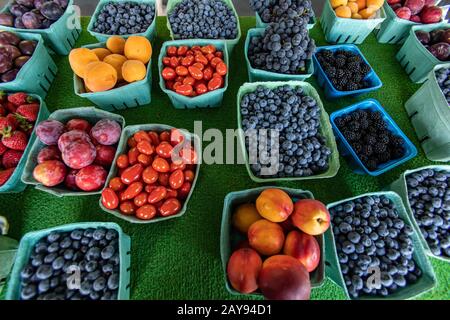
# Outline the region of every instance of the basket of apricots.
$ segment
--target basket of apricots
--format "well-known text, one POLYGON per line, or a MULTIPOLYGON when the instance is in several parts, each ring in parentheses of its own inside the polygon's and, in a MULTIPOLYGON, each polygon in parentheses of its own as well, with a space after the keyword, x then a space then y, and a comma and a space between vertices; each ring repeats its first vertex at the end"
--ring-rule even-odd
POLYGON ((142 36, 132 36, 127 39, 117 36, 110 36, 106 43, 100 43, 73 49, 69 55, 69 61, 74 74, 74 90, 77 95, 88 99, 104 110, 111 111, 146 105, 151 102, 151 68, 152 46, 150 41, 142 36))
POLYGON ((383 8, 384 0, 326 0, 321 19, 321 23, 324 31, 327 42, 334 43, 348 43, 361 44, 373 30, 379 26, 386 18, 386 14, 383 8))
POLYGON ((221 256, 226 279, 226 286, 229 292, 233 294, 258 295, 270 300, 309 300, 312 288, 319 287, 323 284, 325 271, 324 240, 324 234, 330 226, 330 215, 324 204, 319 201, 315 200, 311 192, 297 189, 270 187, 259 188, 229 193, 225 198, 221 230, 221 256))

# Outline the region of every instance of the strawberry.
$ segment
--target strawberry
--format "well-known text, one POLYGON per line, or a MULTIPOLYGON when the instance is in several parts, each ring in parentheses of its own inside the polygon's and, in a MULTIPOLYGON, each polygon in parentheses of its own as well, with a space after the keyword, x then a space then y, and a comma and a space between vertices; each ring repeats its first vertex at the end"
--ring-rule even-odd
POLYGON ((2 161, 3 167, 8 169, 9 168, 17 167, 17 166, 19 163, 23 154, 23 151, 11 150, 12 149, 8 150, 4 153, 2 161))
POLYGON ((40 105, 36 103, 32 104, 30 104, 22 105, 17 108, 16 112, 22 116, 27 120, 31 122, 35 122, 37 119, 40 107, 40 105))
POLYGON ((4 154, 8 149, 8 148, 4 146, 2 142, 0 140, 0 156, 4 154))
POLYGON ((9 179, 14 172, 15 170, 15 168, 11 168, 4 170, 0 170, 0 186, 3 186, 9 179))
POLYGON ((17 93, 15 93, 8 96, 8 101, 15 105, 17 107, 18 107, 25 104, 34 102, 34 99, 30 96, 28 96, 28 94, 21 92, 17 93))
POLYGON ((12 103, 8 101, 7 101, 4 106, 5 106, 5 107, 7 110, 8 111, 11 113, 15 113, 17 108, 17 106, 16 106, 12 103))
POLYGON ((2 117, 6 116, 8 112, 4 106, 2 105, 0 105, 0 117, 2 117))
POLYGON ((16 129, 18 124, 16 119, 15 119, 11 114, 6 117, 0 117, 0 135, 5 133, 6 132, 16 129))
POLYGON ((8 133, 3 135, 2 142, 6 147, 10 149, 22 151, 25 150, 28 142, 28 138, 26 134, 20 131, 13 131, 12 133, 8 133))

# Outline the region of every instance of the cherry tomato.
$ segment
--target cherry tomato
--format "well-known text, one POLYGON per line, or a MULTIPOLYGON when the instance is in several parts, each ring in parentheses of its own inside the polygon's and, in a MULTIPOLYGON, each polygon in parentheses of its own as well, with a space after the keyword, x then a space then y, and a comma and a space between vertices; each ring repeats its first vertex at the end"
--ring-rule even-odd
POLYGON ((223 63, 223 60, 220 58, 217 57, 213 58, 210 62, 211 66, 214 68, 216 68, 216 67, 219 63, 223 63))
POLYGON ((147 185, 145 188, 145 192, 148 194, 150 194, 153 190, 157 188, 157 186, 153 185, 147 185))
POLYGON ((196 164, 198 160, 196 151, 191 148, 193 147, 188 147, 190 148, 183 148, 180 152, 180 156, 183 160, 185 164, 196 164))
POLYGON ((196 80, 190 76, 188 76, 184 79, 183 84, 193 86, 195 84, 196 80))
POLYGON ((217 64, 216 68, 216 72, 222 76, 225 76, 227 74, 228 70, 228 69, 225 63, 221 62, 222 63, 217 64))
POLYGON ((170 57, 164 57, 162 61, 164 66, 170 66, 170 57))
POLYGON ((210 53, 211 54, 207 54, 206 57, 208 60, 209 61, 210 61, 216 56, 214 54, 210 53))
POLYGON ((170 132, 168 131, 162 131, 164 132, 160 133, 159 137, 160 141, 170 141, 170 132))
POLYGON ((177 75, 182 76, 187 76, 189 74, 188 69, 184 66, 177 66, 175 72, 176 70, 177 75))
POLYGON ((223 83, 223 79, 218 77, 213 77, 208 83, 208 89, 209 91, 213 91, 218 89, 222 87, 223 83))
POLYGON ((207 65, 209 62, 207 58, 202 54, 198 54, 195 56, 195 60, 197 63, 201 63, 203 65, 207 65))
POLYGON ((170 198, 177 198, 178 196, 178 192, 175 190, 171 189, 167 189, 167 196, 165 197, 170 198))
POLYGON ((189 50, 186 52, 186 56, 193 56, 194 54, 195 53, 191 50, 189 50))
POLYGON ((148 194, 145 192, 141 192, 135 197, 134 198, 134 203, 137 207, 141 207, 147 203, 148 198, 148 194))
POLYGON ((191 183, 189 182, 185 182, 178 191, 178 198, 182 199, 186 199, 188 196, 191 190, 191 183))
POLYGON ((150 137, 149 137, 148 133, 142 130, 141 130, 137 132, 133 135, 135 142, 138 143, 142 141, 151 141, 150 137))
POLYGON ((177 55, 177 48, 173 46, 171 46, 167 48, 167 55, 169 56, 173 56, 177 55))
POLYGON ((154 148, 150 142, 148 141, 140 141, 139 143, 138 141, 137 149, 139 152, 149 156, 153 154, 154 152, 154 148))
POLYGON ((201 63, 197 62, 193 64, 193 67, 195 67, 202 71, 203 71, 203 70, 205 67, 206 66, 201 63))
POLYGON ((175 89, 176 93, 186 96, 188 96, 192 95, 193 91, 193 87, 190 85, 186 85, 182 84, 184 85, 180 85, 175 89))
POLYGON ((171 129, 170 134, 170 141, 171 145, 175 147, 176 146, 185 141, 185 137, 183 133, 178 129, 171 129))
POLYGON ((167 194, 167 190, 165 187, 161 186, 160 187, 156 187, 149 195, 148 199, 148 203, 153 204, 158 202, 166 198, 167 194))
POLYGON ((114 177, 116 178, 112 178, 109 183, 109 188, 117 192, 123 190, 125 188, 125 184, 123 184, 123 183, 119 177, 114 177))
POLYGON ((206 67, 203 71, 203 79, 207 81, 211 80, 213 76, 214 71, 213 70, 210 66, 206 67))
POLYGON ((181 203, 175 198, 170 198, 165 201, 159 209, 161 216, 166 217, 171 216, 176 214, 180 211, 181 207, 181 203))
POLYGON ((148 134, 150 138, 153 145, 159 145, 160 141, 159 140, 159 134, 157 132, 151 131, 152 132, 148 132, 148 134))
POLYGON ((177 57, 171 57, 170 60, 170 66, 173 70, 174 69, 178 66, 179 66, 179 61, 177 57))
POLYGON ((156 152, 160 157, 165 158, 167 159, 171 157, 172 152, 173 148, 171 144, 167 142, 163 142, 156 148, 156 152))
POLYGON ((203 83, 200 83, 195 86, 195 90, 198 95, 204 94, 208 92, 208 90, 207 86, 203 83))
POLYGON ((172 162, 170 165, 170 172, 173 172, 180 169, 181 170, 185 170, 186 166, 183 162, 184 161, 179 161, 178 163, 172 162))
POLYGON ((201 47, 198 45, 196 45, 192 47, 191 50, 196 51, 200 51, 201 53, 201 47))
POLYGON ((176 91, 178 87, 182 85, 183 84, 179 82, 175 82, 173 86, 173 90, 176 91))
POLYGON ((135 139, 133 138, 135 137, 131 137, 127 140, 127 144, 129 148, 131 148, 136 147, 137 143, 135 139))
POLYGON ((128 167, 129 166, 129 162, 128 155, 124 154, 121 154, 117 159, 116 163, 117 167, 121 168, 123 169, 128 167))
POLYGON ((104 207, 108 209, 113 210, 117 209, 119 205, 119 199, 117 195, 112 188, 105 188, 102 193, 102 203, 104 207))
POLYGON ((136 210, 134 203, 131 201, 125 201, 120 204, 120 210, 122 213, 122 214, 130 216, 135 214, 135 208, 136 210))
POLYGON ((161 186, 168 187, 169 185, 169 173, 161 173, 158 178, 158 182, 161 186))
POLYGON ((187 56, 183 58, 181 64, 186 67, 187 67, 191 66, 194 62, 195 61, 195 57, 193 56, 187 56))
POLYGON ((215 56, 219 58, 223 58, 223 52, 221 51, 217 51, 215 54, 215 56))
POLYGON ((191 170, 188 170, 184 171, 185 180, 186 182, 190 182, 192 183, 195 177, 195 175, 193 171, 191 170))
POLYGON ((140 193, 141 193, 144 187, 142 182, 132 182, 128 187, 123 193, 121 197, 121 200, 131 200, 135 197, 140 193))
POLYGON ((133 165, 137 163, 137 158, 139 155, 140 154, 137 148, 133 148, 129 150, 128 155, 128 160, 130 165, 133 165))
POLYGON ((175 82, 182 83, 183 83, 183 82, 185 78, 186 77, 181 76, 177 76, 177 79, 176 77, 175 82))
POLYGON ((174 81, 166 81, 166 88, 170 90, 173 90, 174 81))
POLYGON ((204 54, 212 54, 216 52, 216 47, 213 45, 208 45, 203 47, 201 48, 203 49, 201 49, 204 54))
POLYGON ((144 169, 142 165, 143 164, 138 163, 129 168, 125 169, 121 176, 121 179, 124 184, 129 185, 139 180, 144 169))
POLYGON ((175 190, 180 189, 184 182, 184 176, 183 171, 179 169, 179 170, 174 171, 170 176, 169 179, 169 184, 171 188, 175 190))
POLYGON ((189 49, 187 46, 180 46, 179 48, 178 46, 177 54, 178 56, 182 56, 186 55, 186 54, 189 49))
POLYGON ((189 73, 194 79, 199 80, 203 79, 203 72, 199 69, 193 66, 188 67, 189 73))
POLYGON ((150 166, 146 168, 145 168, 142 174, 143 181, 147 184, 151 184, 155 183, 158 179, 159 173, 150 166))
POLYGON ((170 168, 170 166, 168 162, 164 158, 158 157, 156 158, 155 158, 152 164, 153 169, 160 173, 165 173, 169 172, 170 168))
POLYGON ((174 69, 169 67, 165 67, 162 72, 162 76, 164 80, 174 80, 176 77, 176 73, 174 69))
POLYGON ((141 153, 138 157, 137 159, 139 163, 140 163, 144 166, 148 166, 152 163, 152 159, 153 160, 151 156, 141 153))
POLYGON ((157 214, 157 210, 155 206, 147 204, 137 209, 136 213, 136 217, 139 219, 144 220, 149 220, 153 219, 156 215, 157 214))

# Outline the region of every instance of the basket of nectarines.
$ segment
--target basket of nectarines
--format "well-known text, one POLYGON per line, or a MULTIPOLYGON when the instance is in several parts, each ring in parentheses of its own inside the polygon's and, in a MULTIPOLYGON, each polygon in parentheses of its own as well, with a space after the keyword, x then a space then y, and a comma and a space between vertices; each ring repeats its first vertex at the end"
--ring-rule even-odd
POLYGON ((252 189, 229 193, 225 198, 223 212, 221 230, 221 255, 225 276, 227 290, 232 294, 263 295, 266 299, 287 300, 305 300, 310 298, 311 288, 319 287, 323 284, 325 270, 324 263, 324 240, 323 235, 330 226, 330 216, 324 204, 314 199, 312 192, 297 189, 270 187, 252 189))

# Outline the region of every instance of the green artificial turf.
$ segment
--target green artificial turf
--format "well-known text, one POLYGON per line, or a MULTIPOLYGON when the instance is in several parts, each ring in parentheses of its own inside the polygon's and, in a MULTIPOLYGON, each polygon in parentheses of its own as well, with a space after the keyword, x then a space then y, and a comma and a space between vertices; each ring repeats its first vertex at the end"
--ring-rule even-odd
MULTIPOLYGON (((236 297, 229 294, 225 288, 219 246, 221 217, 224 197, 230 192, 259 186, 250 180, 244 165, 207 165, 203 163, 195 192, 183 217, 165 222, 147 225, 132 225, 103 212, 98 205, 98 196, 60 198, 29 188, 21 194, 0 195, 0 215, 5 215, 11 223, 10 236, 18 239, 27 232, 74 222, 89 221, 111 221, 120 224, 124 231, 131 236, 132 243, 131 262, 131 299, 231 299, 236 297)), ((312 191, 316 199, 329 203, 360 194, 381 190, 398 178, 404 170, 432 164, 424 156, 404 108, 404 102, 421 86, 413 84, 395 58, 399 46, 378 44, 374 35, 370 36, 360 48, 385 85, 379 91, 358 97, 332 101, 322 100, 328 113, 370 97, 379 100, 384 107, 419 150, 419 154, 415 159, 377 178, 354 174, 341 156, 341 170, 335 178, 302 182, 283 183, 279 185, 312 191)), ((194 120, 203 120, 203 128, 217 128, 224 132, 226 128, 236 128, 236 95, 240 86, 247 81, 247 72, 244 62, 244 43, 248 28, 255 27, 255 19, 251 17, 241 18, 242 38, 232 54, 230 61, 230 84, 221 107, 216 109, 178 110, 172 107, 168 98, 157 85, 159 79, 156 60, 163 40, 168 40, 169 36, 164 16, 157 19, 157 38, 154 43, 152 105, 127 110, 119 113, 124 116, 128 125, 147 123, 162 123, 193 130, 194 120)), ((91 105, 89 101, 77 97, 73 92, 72 74, 67 57, 55 57, 59 70, 46 101, 50 110, 91 105)), ((427 299, 450 299, 450 265, 435 259, 431 259, 438 281, 437 288, 421 297, 427 299)), ((313 290, 312 299, 345 299, 343 290, 328 279, 322 288, 313 290)), ((86 30, 89 18, 83 18, 83 31, 76 46, 97 42, 86 30)), ((327 45, 319 24, 310 33, 319 45, 327 45)), ((318 89, 320 96, 324 97, 313 76, 309 81, 318 89)))

